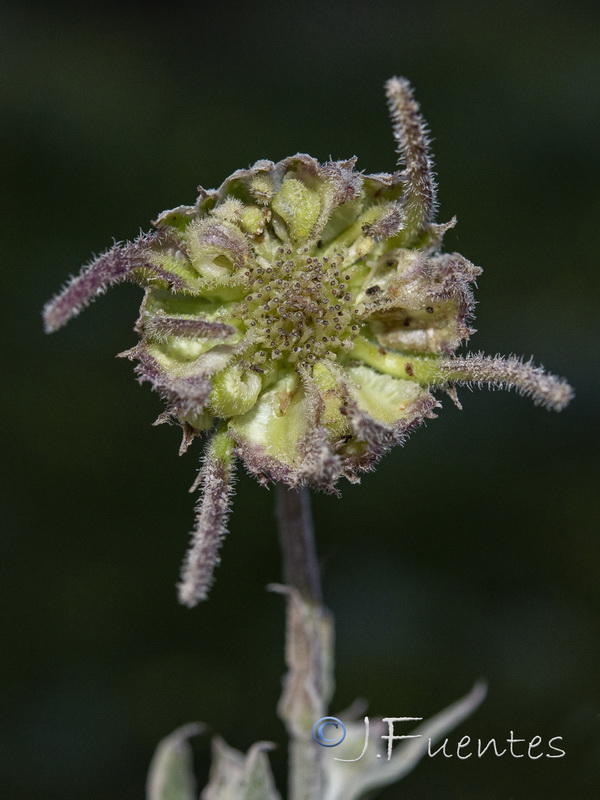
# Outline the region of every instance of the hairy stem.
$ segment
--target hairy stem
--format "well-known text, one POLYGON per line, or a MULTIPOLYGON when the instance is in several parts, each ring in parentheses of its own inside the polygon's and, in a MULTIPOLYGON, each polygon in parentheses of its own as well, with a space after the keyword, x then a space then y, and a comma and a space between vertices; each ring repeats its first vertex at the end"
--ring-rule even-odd
POLYGON ((289 800, 312 800, 323 797, 325 792, 325 777, 323 767, 323 751, 312 738, 312 725, 327 713, 327 705, 333 690, 333 617, 323 606, 318 563, 316 553, 309 495, 307 488, 291 489, 278 485, 276 511, 283 557, 283 570, 287 596, 286 631, 286 659, 288 670, 278 712, 284 721, 290 737, 289 754, 289 800))
POLYGON ((297 489, 289 489, 277 483, 276 492, 276 513, 283 559, 283 575, 286 586, 297 591, 305 600, 320 605, 322 598, 319 569, 314 538, 314 532, 309 491, 305 486, 297 489))

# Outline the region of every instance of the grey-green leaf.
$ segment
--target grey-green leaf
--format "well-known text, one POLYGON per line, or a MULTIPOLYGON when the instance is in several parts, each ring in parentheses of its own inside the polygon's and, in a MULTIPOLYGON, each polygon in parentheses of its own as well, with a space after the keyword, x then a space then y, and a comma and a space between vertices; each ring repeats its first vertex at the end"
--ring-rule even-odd
POLYGON ((270 768, 265 752, 273 748, 272 743, 260 742, 252 746, 246 755, 230 747, 219 737, 214 737, 213 742, 213 759, 209 783, 201 794, 201 800, 280 800, 280 796, 275 787, 270 768))
POLYGON ((197 794, 196 782, 193 771, 193 763, 191 747, 188 742, 188 738, 199 733, 204 729, 200 724, 192 723, 181 727, 160 742, 153 757, 149 770, 146 787, 146 800, 196 800, 197 794))
MULTIPOLYGON (((336 760, 334 755, 324 761, 327 778, 327 789, 323 800, 360 800, 375 791, 398 781, 411 771, 427 752, 429 738, 434 743, 473 713, 485 698, 487 687, 479 681, 468 694, 410 732, 420 738, 408 739, 395 749, 389 762, 382 753, 377 754, 378 746, 374 743, 374 739, 381 741, 381 736, 388 727, 380 721, 374 721, 371 727, 369 743, 363 757, 350 763, 336 760)), ((351 723, 347 725, 346 749, 339 748, 339 758, 354 759, 360 756, 365 736, 365 726, 358 723, 351 723)))

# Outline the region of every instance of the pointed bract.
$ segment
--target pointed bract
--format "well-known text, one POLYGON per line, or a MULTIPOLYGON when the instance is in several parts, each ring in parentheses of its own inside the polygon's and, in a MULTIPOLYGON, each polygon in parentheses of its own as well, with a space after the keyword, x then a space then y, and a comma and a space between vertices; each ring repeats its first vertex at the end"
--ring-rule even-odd
POLYGON ((399 165, 404 168, 402 174, 403 186, 403 203, 408 223, 415 235, 423 230, 428 223, 432 222, 437 205, 436 194, 436 185, 433 172, 433 164, 429 148, 429 138, 426 125, 420 113, 418 103, 415 101, 410 83, 404 78, 392 78, 386 82, 386 92, 390 114, 393 124, 393 130, 399 156, 399 165))
POLYGON ((534 403, 555 411, 562 411, 574 397, 574 393, 567 381, 545 372, 543 368, 534 366, 531 360, 526 362, 516 356, 500 356, 490 357, 480 353, 441 361, 440 368, 445 378, 457 384, 475 385, 480 388, 484 386, 501 389, 514 389, 521 395, 531 397, 534 403))
POLYGON ((71 279, 61 292, 45 306, 43 313, 46 332, 54 332, 83 310, 95 297, 103 293, 111 286, 124 281, 134 279, 133 272, 139 272, 136 282, 143 283, 154 278, 167 283, 175 289, 183 289, 183 282, 180 276, 173 274, 150 261, 150 249, 152 245, 159 244, 163 238, 157 231, 140 235, 133 243, 116 244, 84 267, 79 275, 71 279))
POLYGON ((182 568, 182 578, 178 588, 180 602, 188 607, 192 607, 205 598, 212 583, 214 570, 219 561, 219 550, 226 532, 226 524, 233 484, 232 457, 233 444, 226 433, 221 432, 214 435, 208 446, 198 480, 202 492, 202 496, 197 508, 196 526, 192 534, 192 540, 182 568))

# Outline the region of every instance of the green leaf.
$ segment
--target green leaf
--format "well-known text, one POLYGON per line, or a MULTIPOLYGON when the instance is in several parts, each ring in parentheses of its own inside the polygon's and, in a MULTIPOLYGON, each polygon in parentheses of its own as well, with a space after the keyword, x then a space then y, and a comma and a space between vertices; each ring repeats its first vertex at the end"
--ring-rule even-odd
POLYGON ((201 794, 201 800, 280 800, 280 796, 275 787, 270 768, 265 752, 273 748, 273 744, 266 742, 259 742, 252 746, 246 755, 230 747, 219 737, 214 737, 213 742, 213 759, 209 783, 201 794))
POLYGON ((179 728, 159 743, 150 765, 146 787, 146 800, 195 800, 197 796, 196 782, 193 771, 192 751, 187 739, 203 731, 203 725, 192 723, 179 728))
MULTIPOLYGON (((338 761, 333 755, 324 762, 327 778, 327 789, 323 800, 361 800, 375 791, 400 780, 413 770, 427 752, 429 738, 435 743, 473 713, 484 699, 487 691, 484 683, 478 682, 468 694, 410 732, 419 738, 408 739, 394 749, 391 759, 387 760, 373 740, 379 740, 388 726, 376 720, 371 728, 369 742, 362 758, 350 762, 338 761)), ((337 757, 348 759, 356 759, 360 756, 365 736, 365 726, 359 723, 349 723, 347 727, 347 737, 337 757)))

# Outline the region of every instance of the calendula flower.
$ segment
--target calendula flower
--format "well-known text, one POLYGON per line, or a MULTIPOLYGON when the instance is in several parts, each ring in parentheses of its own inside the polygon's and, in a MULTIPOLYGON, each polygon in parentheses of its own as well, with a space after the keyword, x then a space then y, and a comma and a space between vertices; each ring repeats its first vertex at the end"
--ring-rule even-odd
POLYGON ((174 421, 183 428, 182 452, 202 432, 211 430, 197 484, 203 489, 191 548, 183 568, 179 599, 190 606, 206 596, 225 526, 231 491, 233 461, 237 456, 261 483, 277 481, 291 487, 306 485, 332 492, 340 476, 353 481, 440 406, 435 391, 444 390, 458 403, 455 388, 459 383, 511 387, 552 409, 561 410, 572 396, 569 384, 520 359, 453 354, 471 336, 472 285, 482 270, 457 253, 441 253, 442 236, 455 223, 435 224, 436 191, 426 129, 406 79, 389 79, 386 90, 399 157, 399 170, 391 174, 364 175, 355 169, 356 159, 322 164, 302 153, 275 163, 263 160, 230 176, 217 190, 201 191, 196 203, 161 213, 153 231, 129 243, 115 245, 85 268, 43 311, 48 332, 58 329, 111 284, 130 280, 144 287, 145 293, 136 327, 140 342, 124 355, 136 361, 136 374, 161 394, 168 406, 157 422, 174 421))

